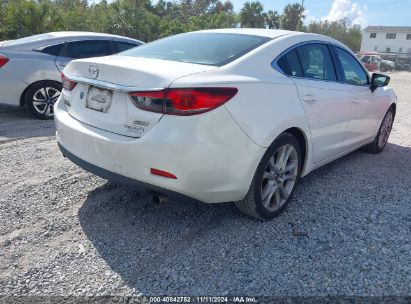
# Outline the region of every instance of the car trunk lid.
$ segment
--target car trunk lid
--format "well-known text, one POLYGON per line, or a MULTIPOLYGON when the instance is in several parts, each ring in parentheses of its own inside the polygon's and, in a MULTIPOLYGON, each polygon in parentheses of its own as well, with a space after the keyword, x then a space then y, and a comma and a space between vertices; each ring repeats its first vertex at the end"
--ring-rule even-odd
POLYGON ((164 114, 145 111, 136 107, 129 96, 129 92, 142 91, 154 91, 166 88, 176 79, 193 74, 215 69, 217 67, 196 64, 177 62, 155 59, 139 58, 124 56, 112 56, 72 61, 62 72, 70 79, 79 83, 72 91, 66 91, 63 95, 69 114, 78 120, 95 127, 118 134, 133 137, 141 137, 157 124, 164 114))

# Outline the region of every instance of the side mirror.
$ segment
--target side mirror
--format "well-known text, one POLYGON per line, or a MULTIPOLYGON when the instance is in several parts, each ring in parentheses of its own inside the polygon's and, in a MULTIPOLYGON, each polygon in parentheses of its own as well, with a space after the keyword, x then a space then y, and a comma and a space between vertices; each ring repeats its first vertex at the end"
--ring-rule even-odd
POLYGON ((390 81, 390 77, 386 75, 383 74, 373 73, 371 79, 371 84, 370 88, 373 93, 378 87, 383 87, 388 85, 390 81))

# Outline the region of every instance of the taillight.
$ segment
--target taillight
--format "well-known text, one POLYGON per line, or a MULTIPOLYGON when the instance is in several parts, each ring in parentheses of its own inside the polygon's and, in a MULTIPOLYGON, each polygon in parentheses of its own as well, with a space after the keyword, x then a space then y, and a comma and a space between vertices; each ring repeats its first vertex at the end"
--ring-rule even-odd
POLYGON ((0 68, 4 66, 9 60, 10 59, 2 55, 0 55, 0 68))
POLYGON ((236 88, 184 88, 180 89, 168 89, 152 92, 136 92, 130 93, 133 102, 138 108, 149 111, 175 115, 193 115, 206 112, 216 108, 222 105, 236 95, 238 91, 236 88))
POLYGON ((68 78, 62 73, 61 72, 61 77, 63 88, 68 91, 70 91, 74 89, 77 84, 77 82, 73 81, 68 78))
POLYGON ((156 112, 163 113, 163 105, 165 98, 166 94, 165 90, 161 90, 163 91, 159 91, 151 92, 150 91, 144 92, 138 92, 130 93, 130 95, 135 106, 136 106, 141 109, 153 112, 156 112))

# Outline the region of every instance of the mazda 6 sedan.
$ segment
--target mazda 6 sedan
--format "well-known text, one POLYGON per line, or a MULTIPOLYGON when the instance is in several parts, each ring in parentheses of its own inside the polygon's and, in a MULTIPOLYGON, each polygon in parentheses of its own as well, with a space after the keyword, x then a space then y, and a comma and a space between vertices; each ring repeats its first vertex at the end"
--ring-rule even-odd
POLYGON ((363 146, 372 153, 380 153, 387 143, 396 111, 396 95, 387 85, 390 77, 376 73, 370 77, 362 64, 346 46, 333 39, 319 35, 278 30, 254 29, 222 29, 186 33, 158 40, 114 56, 72 61, 63 71, 62 78, 64 89, 54 109, 58 143, 63 155, 87 170, 108 179, 142 188, 151 193, 155 201, 164 201, 169 197, 187 197, 207 203, 232 202, 245 214, 261 219, 271 219, 285 209, 295 190, 299 179, 315 169, 363 146))
POLYGON ((59 95, 62 88, 60 73, 67 64, 74 59, 103 56, 111 55, 138 46, 144 42, 133 39, 116 35, 88 32, 52 32, 8 41, 0 42, 0 103, 17 106, 25 106, 32 116, 42 119, 53 119, 53 106, 59 95))

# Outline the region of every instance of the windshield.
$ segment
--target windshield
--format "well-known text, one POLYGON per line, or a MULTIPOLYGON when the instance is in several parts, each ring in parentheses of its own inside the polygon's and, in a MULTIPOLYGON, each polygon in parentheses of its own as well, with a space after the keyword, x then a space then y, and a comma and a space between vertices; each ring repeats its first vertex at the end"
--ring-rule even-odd
POLYGON ((261 45, 270 40, 270 38, 250 35, 217 33, 186 33, 164 38, 121 53, 122 56, 127 56, 149 58, 200 64, 216 66, 222 66, 240 57, 261 45))

